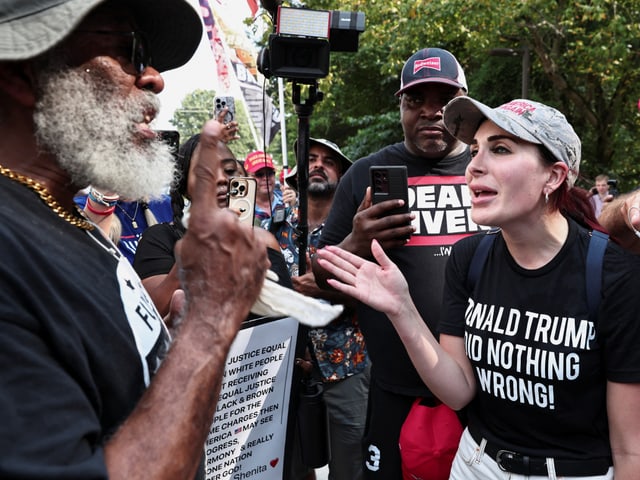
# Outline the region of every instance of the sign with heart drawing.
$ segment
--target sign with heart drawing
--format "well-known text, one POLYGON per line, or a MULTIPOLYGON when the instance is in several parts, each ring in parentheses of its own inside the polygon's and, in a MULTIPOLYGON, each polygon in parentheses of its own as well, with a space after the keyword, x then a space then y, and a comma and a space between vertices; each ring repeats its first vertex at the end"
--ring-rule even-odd
POLYGON ((294 361, 298 344, 299 324, 295 319, 287 317, 249 325, 240 330, 228 354, 221 390, 213 422, 205 446, 205 468, 206 480, 285 479, 285 460, 287 439, 292 437, 290 430, 290 400, 294 376, 294 361))

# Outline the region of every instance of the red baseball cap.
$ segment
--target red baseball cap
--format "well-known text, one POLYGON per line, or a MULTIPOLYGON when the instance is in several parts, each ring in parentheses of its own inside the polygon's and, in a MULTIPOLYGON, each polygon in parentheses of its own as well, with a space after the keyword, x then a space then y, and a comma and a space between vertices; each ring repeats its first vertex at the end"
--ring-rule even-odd
POLYGON ((445 405, 441 403, 435 406, 422 405, 419 397, 415 402, 402 427, 399 439, 403 480, 414 479, 448 480, 463 428, 455 412, 445 405))
POLYGON ((244 167, 248 173, 252 174, 258 171, 263 168, 269 168, 275 171, 275 168, 273 163, 273 159, 271 155, 262 151, 253 151, 247 155, 244 161, 244 167))

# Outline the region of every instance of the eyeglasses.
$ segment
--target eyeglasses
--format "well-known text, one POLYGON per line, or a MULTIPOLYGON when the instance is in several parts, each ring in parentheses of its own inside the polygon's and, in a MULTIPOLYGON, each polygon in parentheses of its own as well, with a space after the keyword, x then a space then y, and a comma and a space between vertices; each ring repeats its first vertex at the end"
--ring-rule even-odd
POLYGON ((263 171, 259 171, 253 174, 255 178, 262 178, 275 176, 275 171, 271 170, 264 171, 263 169, 263 171))
POLYGON ((141 74, 145 69, 147 67, 151 65, 151 52, 147 41, 141 32, 131 31, 119 31, 97 30, 78 30, 79 33, 93 34, 98 35, 123 36, 131 37, 132 41, 130 61, 137 75, 141 74))

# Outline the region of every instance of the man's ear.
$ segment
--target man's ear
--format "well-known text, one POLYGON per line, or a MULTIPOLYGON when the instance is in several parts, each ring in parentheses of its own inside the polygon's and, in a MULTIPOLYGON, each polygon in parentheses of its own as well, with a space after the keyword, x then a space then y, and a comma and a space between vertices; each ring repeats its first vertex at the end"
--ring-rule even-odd
POLYGON ((4 96, 26 107, 32 107, 36 104, 35 82, 30 62, 0 62, 0 92, 3 92, 4 96))

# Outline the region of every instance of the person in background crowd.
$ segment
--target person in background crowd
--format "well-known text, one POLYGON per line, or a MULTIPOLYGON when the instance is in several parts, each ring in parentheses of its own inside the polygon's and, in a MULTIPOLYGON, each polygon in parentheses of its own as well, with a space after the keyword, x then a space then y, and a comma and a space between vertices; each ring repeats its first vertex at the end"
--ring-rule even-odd
POLYGON ((468 97, 453 99, 445 108, 445 124, 453 136, 470 145, 472 158, 466 173, 474 222, 500 228, 456 242, 448 262, 439 343, 426 326, 410 297, 407 282, 376 240, 371 243, 376 264, 334 247, 319 252, 319 262, 338 279, 329 281, 332 286, 385 312, 398 332, 423 380, 441 400, 455 409, 467 406, 468 426, 461 439, 450 477, 454 480, 513 478, 558 479, 636 479, 640 468, 640 324, 639 319, 640 259, 604 239, 599 271, 591 258, 592 238, 600 227, 592 212, 586 191, 573 186, 579 171, 581 141, 561 112, 532 100, 514 100, 494 109, 468 97), (493 237, 475 280, 469 280, 474 254, 493 237), (601 275, 594 292, 589 286, 589 275, 601 275))
MULTIPOLYGON (((313 362, 313 376, 324 384, 324 398, 328 409, 331 456, 329 464, 329 478, 336 480, 357 480, 362 478, 362 464, 361 443, 365 425, 369 375, 369 361, 363 336, 352 308, 324 328, 309 330, 310 352, 313 362)), ((310 138, 308 166, 309 174, 307 223, 309 228, 307 258, 316 251, 317 244, 332 203, 338 182, 351 165, 351 161, 346 157, 335 143, 325 139, 310 138)), ((299 258, 298 240, 299 236, 297 208, 286 207, 285 220, 276 224, 271 217, 262 225, 274 233, 285 256, 294 287, 299 293, 337 303, 352 302, 344 296, 318 288, 310 268, 304 275, 298 276, 299 258)), ((297 191, 297 166, 284 178, 292 192, 297 191)), ((303 448, 308 439, 302 438, 303 448)))
POLYGON ((108 193, 104 194, 92 186, 87 196, 79 196, 75 198, 76 203, 82 208, 86 216, 107 233, 117 246, 119 250, 132 265, 139 240, 144 231, 151 226, 158 223, 170 221, 172 217, 171 202, 168 195, 162 195, 160 199, 154 200, 127 201, 120 199, 118 195, 108 193))
POLYGON ((284 208, 282 197, 282 191, 277 187, 275 179, 275 169, 271 155, 261 151, 254 151, 247 155, 244 161, 244 166, 249 175, 257 179, 257 184, 255 214, 256 224, 259 225, 266 219, 271 217, 276 210, 284 208))
MULTIPOLYGON (((377 239, 409 281, 412 297, 429 328, 434 332, 441 315, 441 300, 446 260, 453 242, 481 228, 469 220, 464 171, 470 158, 468 147, 448 133, 443 123, 443 108, 450 99, 467 94, 467 86, 464 72, 455 57, 448 51, 437 48, 424 48, 408 58, 402 70, 400 88, 396 94, 400 99, 400 118, 404 134, 404 141, 387 147, 355 162, 341 179, 318 246, 337 245, 363 258, 371 258, 371 239, 377 239), (411 214, 386 215, 402 201, 387 201, 372 205, 369 184, 369 166, 407 166, 412 195, 411 214)), ((399 437, 402 426, 417 396, 433 401, 433 395, 424 384, 412 363, 401 340, 384 313, 361 303, 357 307, 357 315, 372 363, 366 433, 363 441, 365 478, 397 480, 402 477, 399 437)), ((313 271, 319 285, 326 285, 328 273, 313 261, 313 271)))
MULTIPOLYGON (((150 227, 143 235, 134 259, 133 265, 160 314, 164 316, 169 312, 170 304, 174 291, 180 287, 179 268, 176 263, 175 248, 178 241, 187 231, 189 212, 189 206, 195 181, 193 174, 195 163, 192 159, 198 156, 200 133, 189 138, 181 147, 178 153, 178 181, 170 192, 171 203, 173 207, 173 218, 171 222, 163 223, 150 227)), ((218 208, 227 208, 229 179, 233 177, 246 176, 243 165, 234 158, 233 154, 227 147, 223 147, 224 156, 220 161, 215 189, 218 208)), ((275 237, 264 230, 256 228, 255 234, 264 240, 273 269, 285 286, 292 287, 286 266, 275 237)), ((236 138, 236 128, 229 129, 221 121, 221 116, 217 123, 211 122, 214 137, 227 143, 236 138)))
POLYGON ((591 204, 593 205, 595 212, 595 216, 597 219, 600 215, 604 203, 609 201, 614 198, 609 192, 609 176, 605 174, 601 174, 596 177, 595 181, 595 185, 591 191, 592 195, 590 198, 591 204))
POLYGON ((231 211, 217 207, 213 188, 224 145, 213 137, 211 122, 204 125, 192 194, 191 227, 175 249, 182 282, 171 303, 170 316, 181 321, 178 340, 171 343, 169 333, 131 266, 95 224, 86 220, 75 207, 74 194, 91 184, 137 201, 167 191, 176 165, 170 147, 157 139, 150 126, 159 109, 158 93, 165 87, 160 72, 185 65, 200 43, 203 34, 201 16, 186 0, 4 0, 0 12, 0 124, 2 128, 0 171, 0 331, 0 477, 16 479, 190 479, 196 476, 215 409, 230 345, 262 289, 268 265, 265 245, 231 211))
MULTIPOLYGON (((108 192, 104 193, 91 186, 87 195, 76 196, 75 200, 86 216, 103 230, 132 264, 141 235, 150 227, 159 223, 171 222, 174 213, 172 201, 169 195, 163 195, 158 199, 154 199, 150 201, 127 201, 120 199, 119 195, 108 192)), ((229 109, 224 108, 218 115, 217 120, 225 126, 225 142, 238 139, 238 122, 234 120, 224 123, 224 117, 229 109)), ((179 148, 172 144, 171 148, 179 148)))
MULTIPOLYGON (((283 174, 281 183, 282 187, 283 201, 285 207, 289 207, 293 209, 297 209, 298 198, 298 194, 295 188, 292 187, 289 182, 294 178, 298 171, 294 172, 292 168, 284 176, 284 169, 281 173, 283 174), (286 180, 288 177, 289 181, 286 180)), ((294 165, 294 169, 296 168, 294 165)))
MULTIPOLYGON (((140 276, 143 284, 161 314, 168 313, 171 298, 175 289, 179 288, 179 273, 174 251, 177 242, 186 233, 189 221, 188 207, 194 182, 193 173, 194 164, 191 159, 197 157, 197 151, 200 138, 199 134, 190 138, 180 149, 178 156, 179 181, 171 191, 172 204, 174 209, 173 222, 160 224, 149 228, 142 236, 133 264, 136 271, 140 276)), ((230 149, 225 149, 225 155, 220 164, 215 188, 217 195, 217 203, 220 208, 227 208, 229 180, 234 177, 247 176, 242 164, 235 159, 230 149)), ((292 289, 291 279, 278 242, 274 236, 267 231, 256 227, 254 233, 265 242, 269 259, 271 264, 270 269, 278 275, 278 284, 292 289)), ((305 470, 304 477, 295 476, 291 478, 315 479, 313 470, 304 469, 299 455, 299 444, 297 440, 289 454, 293 457, 291 464, 294 471, 305 470)), ((217 128, 216 136, 226 142, 234 139, 235 132, 228 129, 220 122, 212 125, 217 128)))
POLYGON ((119 200, 119 195, 108 192, 103 193, 92 187, 81 191, 81 195, 76 196, 74 200, 85 216, 100 228, 110 239, 113 243, 118 244, 122 231, 122 226, 116 215, 113 215, 116 209, 116 205, 119 200))

